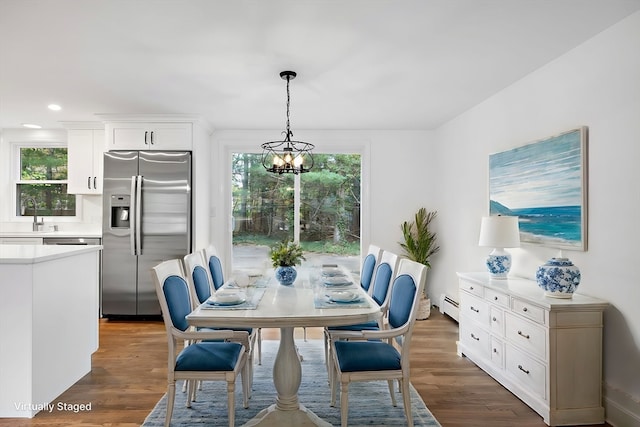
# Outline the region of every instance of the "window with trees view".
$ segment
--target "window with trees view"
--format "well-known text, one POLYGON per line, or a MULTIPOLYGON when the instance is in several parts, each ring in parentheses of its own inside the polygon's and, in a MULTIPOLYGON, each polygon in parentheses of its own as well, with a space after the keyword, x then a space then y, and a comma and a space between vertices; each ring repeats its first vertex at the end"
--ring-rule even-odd
POLYGON ((19 176, 16 181, 16 213, 17 217, 37 215, 42 216, 76 216, 76 197, 72 194, 67 194, 67 148, 59 146, 36 147, 18 146, 19 158, 19 176))
POLYGON ((267 173, 261 163, 261 154, 233 153, 232 160, 233 217, 234 221, 233 244, 244 243, 269 245, 287 238, 294 240, 295 219, 299 217, 300 242, 304 250, 342 254, 360 254, 361 154, 314 154, 314 166, 313 171, 299 175, 300 183, 299 200, 296 204, 295 175, 267 173))

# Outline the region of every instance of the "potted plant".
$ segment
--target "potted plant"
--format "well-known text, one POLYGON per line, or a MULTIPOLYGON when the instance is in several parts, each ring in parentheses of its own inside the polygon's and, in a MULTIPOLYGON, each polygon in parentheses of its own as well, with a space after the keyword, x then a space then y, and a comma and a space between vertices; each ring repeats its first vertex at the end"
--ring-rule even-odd
POLYGON ((275 269, 275 276, 279 283, 283 285, 291 285, 295 280, 298 275, 294 265, 299 265, 301 261, 306 259, 303 254, 303 251, 300 245, 287 239, 273 246, 270 250, 270 256, 272 264, 275 269))
MULTIPOLYGON (((428 211, 423 207, 417 211, 412 222, 405 221, 401 225, 404 241, 400 243, 406 257, 412 260, 420 263, 430 268, 430 257, 439 251, 440 247, 436 244, 437 238, 436 233, 430 230, 430 224, 437 215, 437 211, 428 211)), ((427 298, 425 286, 424 296, 422 296, 418 310, 418 319, 423 320, 428 318, 430 314, 430 299, 427 298)))

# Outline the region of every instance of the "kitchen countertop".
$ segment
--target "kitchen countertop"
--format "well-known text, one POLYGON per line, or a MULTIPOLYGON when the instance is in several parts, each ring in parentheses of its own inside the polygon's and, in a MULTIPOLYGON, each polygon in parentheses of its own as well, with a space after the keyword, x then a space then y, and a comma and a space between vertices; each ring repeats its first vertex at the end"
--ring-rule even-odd
POLYGON ((0 245, 0 264, 34 264, 88 252, 98 251, 102 249, 102 245, 0 245))
POLYGON ((12 237, 34 237, 32 238, 58 237, 62 238, 69 237, 96 238, 101 238, 102 236, 101 232, 73 231, 69 231, 63 230, 61 231, 0 231, 0 238, 5 237, 9 238, 12 237))

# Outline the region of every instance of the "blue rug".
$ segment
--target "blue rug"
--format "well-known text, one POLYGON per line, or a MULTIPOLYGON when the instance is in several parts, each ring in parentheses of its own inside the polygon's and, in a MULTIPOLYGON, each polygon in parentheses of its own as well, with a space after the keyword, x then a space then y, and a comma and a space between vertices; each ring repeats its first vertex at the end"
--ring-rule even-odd
MULTIPOLYGON (((330 407, 330 390, 328 385, 322 340, 296 340, 299 352, 303 356, 302 367, 302 382, 299 392, 300 403, 334 426, 340 426, 339 396, 336 407, 330 407)), ((403 409, 401 394, 396 391, 397 407, 392 406, 386 381, 379 382, 351 383, 349 391, 349 426, 406 426, 406 420, 403 409)), ((176 398, 171 426, 205 425, 210 426, 228 426, 226 402, 226 386, 224 382, 205 382, 191 408, 185 408, 185 394, 181 392, 181 381, 177 386, 176 398)), ((272 370, 278 342, 264 340, 262 350, 263 365, 255 365, 253 391, 248 410, 242 407, 241 385, 239 379, 236 388, 236 425, 240 426, 252 418, 261 410, 274 403, 276 394, 272 378, 272 370)), ((414 388, 411 386, 412 412, 415 426, 440 426, 414 388)), ((166 394, 156 405, 144 422, 143 427, 151 427, 164 426, 166 410, 166 394)))

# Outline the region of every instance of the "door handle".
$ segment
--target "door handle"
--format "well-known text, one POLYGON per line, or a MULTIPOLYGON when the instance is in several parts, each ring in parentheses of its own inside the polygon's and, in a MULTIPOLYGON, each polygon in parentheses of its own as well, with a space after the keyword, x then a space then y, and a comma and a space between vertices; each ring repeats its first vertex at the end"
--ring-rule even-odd
POLYGON ((88 189, 91 189, 91 177, 89 176, 87 180, 87 185, 88 189))
POLYGON ((136 176, 131 176, 130 201, 130 210, 134 217, 132 221, 130 221, 131 226, 129 231, 130 233, 130 251, 131 255, 136 255, 136 244, 135 240, 136 236, 136 228, 135 215, 137 207, 136 198, 136 176))
POLYGON ((150 141, 151 145, 154 145, 154 131, 151 131, 150 134, 150 141))
POLYGON ((94 189, 97 189, 97 177, 94 176, 93 179, 93 185, 94 189))
POLYGON ((148 145, 148 133, 150 132, 146 131, 145 130, 144 140, 144 144, 147 145, 148 145))
POLYGON ((143 176, 139 175, 136 178, 136 204, 137 204, 135 212, 136 232, 136 251, 137 255, 142 255, 141 230, 142 201, 142 194, 141 196, 143 176))

